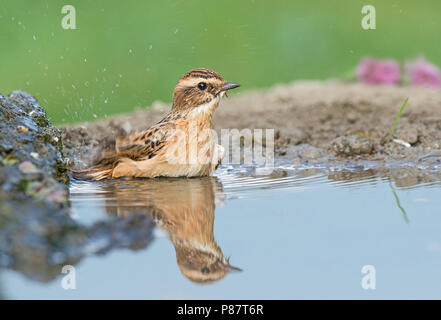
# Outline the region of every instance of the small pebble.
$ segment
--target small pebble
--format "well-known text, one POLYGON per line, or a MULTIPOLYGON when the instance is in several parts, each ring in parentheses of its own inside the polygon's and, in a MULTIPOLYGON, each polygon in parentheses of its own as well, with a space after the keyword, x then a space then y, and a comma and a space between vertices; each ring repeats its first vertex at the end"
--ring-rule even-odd
POLYGON ((373 149, 373 144, 368 140, 361 137, 357 135, 353 135, 351 136, 342 136, 335 139, 330 143, 330 148, 336 155, 343 156, 352 156, 364 154, 370 154, 373 149))
POLYGON ((23 126, 18 126, 17 129, 21 131, 23 133, 28 133, 29 131, 29 129, 23 126))
POLYGON ((39 158, 39 154, 35 152, 31 152, 30 154, 34 159, 38 159, 39 158))
POLYGON ((24 162, 19 165, 20 172, 21 170, 24 173, 37 173, 39 172, 37 168, 31 162, 27 161, 24 162))

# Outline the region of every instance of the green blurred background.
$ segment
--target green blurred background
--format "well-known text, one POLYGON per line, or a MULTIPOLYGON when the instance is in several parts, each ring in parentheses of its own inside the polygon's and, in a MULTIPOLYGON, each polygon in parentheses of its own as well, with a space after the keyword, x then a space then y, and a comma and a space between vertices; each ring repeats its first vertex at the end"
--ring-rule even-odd
POLYGON ((0 0, 0 92, 4 94, 20 88, 36 96, 55 124, 77 122, 129 111, 137 107, 146 107, 156 100, 171 101, 171 93, 178 78, 190 68, 199 67, 213 68, 229 80, 241 83, 241 90, 269 87, 273 84, 298 79, 322 79, 347 75, 364 55, 410 60, 421 53, 429 60, 441 66, 441 1, 386 0, 294 1, 232 0, 216 1, 168 0, 158 1, 62 0, 0 0), (366 31, 361 28, 361 7, 367 4, 375 5, 377 15, 377 29, 366 31), (64 30, 61 26, 61 8, 68 4, 75 5, 77 17, 77 30, 64 30))

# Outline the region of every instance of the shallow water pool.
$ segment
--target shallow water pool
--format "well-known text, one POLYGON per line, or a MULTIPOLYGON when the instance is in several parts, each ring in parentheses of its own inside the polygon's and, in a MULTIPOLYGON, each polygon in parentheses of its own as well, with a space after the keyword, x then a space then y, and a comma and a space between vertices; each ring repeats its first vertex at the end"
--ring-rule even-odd
POLYGON ((276 171, 258 176, 254 168, 236 167, 222 167, 213 178, 191 179, 124 180, 99 183, 72 181, 70 191, 71 217, 87 229, 105 223, 113 224, 132 216, 146 215, 155 227, 144 223, 141 229, 135 220, 133 228, 115 228, 104 245, 101 237, 92 238, 83 250, 81 260, 70 262, 75 268, 76 290, 63 290, 61 270, 48 277, 24 276, 22 272, 0 269, 0 291, 3 298, 58 299, 294 299, 328 299, 441 298, 441 212, 440 185, 434 182, 398 187, 395 181, 375 170, 344 169, 336 171, 320 168, 293 168, 281 165, 276 171), (371 276, 368 290, 361 285, 365 276, 371 276), (143 232, 152 232, 152 239, 140 241, 143 232), (369 266, 369 273, 362 273, 363 266, 369 266))

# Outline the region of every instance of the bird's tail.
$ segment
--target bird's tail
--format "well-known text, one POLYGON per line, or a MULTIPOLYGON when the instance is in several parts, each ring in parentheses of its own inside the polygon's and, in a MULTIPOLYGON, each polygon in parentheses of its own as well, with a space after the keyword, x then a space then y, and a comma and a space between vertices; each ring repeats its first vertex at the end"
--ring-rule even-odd
POLYGON ((119 129, 119 130, 115 137, 105 138, 101 143, 100 149, 97 152, 92 160, 93 166, 87 169, 81 170, 72 170, 72 174, 73 178, 80 180, 100 180, 112 177, 113 171, 117 164, 118 164, 122 157, 118 150, 118 143, 124 140, 127 134, 123 129, 119 129))
POLYGON ((72 170, 72 177, 78 180, 100 180, 113 177, 112 176, 113 170, 113 166, 108 165, 106 166, 97 166, 93 167, 83 170, 72 170))

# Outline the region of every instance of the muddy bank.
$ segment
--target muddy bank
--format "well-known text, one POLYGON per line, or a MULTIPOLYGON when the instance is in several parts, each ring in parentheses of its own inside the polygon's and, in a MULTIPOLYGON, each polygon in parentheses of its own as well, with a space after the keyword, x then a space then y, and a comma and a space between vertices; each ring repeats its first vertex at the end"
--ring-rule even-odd
MULTIPOLYGON (((439 169, 441 156, 441 91, 421 87, 373 86, 332 80, 326 81, 306 81, 276 86, 267 90, 243 92, 223 100, 214 117, 214 125, 217 130, 223 129, 264 128, 275 129, 275 155, 298 166, 340 167, 349 166, 364 168, 366 160, 375 164, 376 169, 414 167, 420 171, 432 174, 439 169), (393 136, 398 142, 388 142, 387 138, 397 113, 405 98, 410 98, 393 136)), ((10 192, 12 197, 26 196, 38 199, 47 198, 65 202, 63 196, 68 178, 66 167, 85 167, 104 137, 111 136, 122 127, 126 130, 142 130, 159 121, 170 108, 166 103, 156 102, 151 107, 93 122, 72 125, 59 129, 51 126, 43 110, 34 98, 26 93, 17 91, 6 97, 1 96, 1 108, 0 167, 0 186, 4 192, 10 192)))
MULTIPOLYGON (((331 81, 306 81, 276 86, 267 90, 243 92, 223 100, 214 117, 214 125, 217 130, 224 128, 271 128, 276 130, 276 155, 286 157, 291 147, 305 144, 311 146, 316 151, 310 151, 306 158, 327 157, 335 157, 343 159, 364 159, 389 162, 396 161, 423 161, 425 156, 431 155, 431 163, 440 155, 441 135, 441 91, 420 87, 374 86, 330 80, 331 81), (400 119, 393 138, 404 141, 404 143, 386 143, 396 115, 406 97, 409 101, 400 119)), ((64 129, 65 150, 71 166, 84 166, 91 152, 100 142, 103 137, 111 135, 119 128, 127 130, 141 130, 159 121, 171 106, 157 101, 151 108, 136 110, 135 113, 119 115, 89 123, 77 124, 64 129)))

